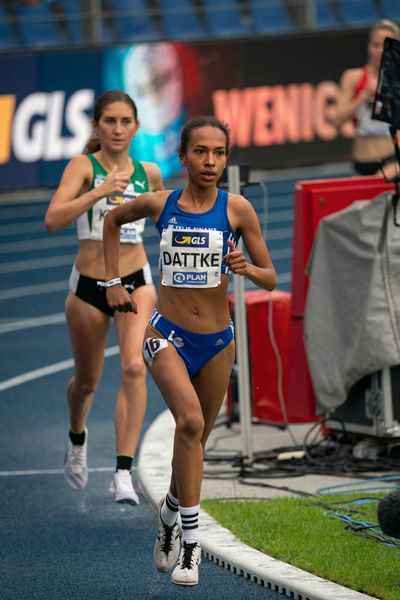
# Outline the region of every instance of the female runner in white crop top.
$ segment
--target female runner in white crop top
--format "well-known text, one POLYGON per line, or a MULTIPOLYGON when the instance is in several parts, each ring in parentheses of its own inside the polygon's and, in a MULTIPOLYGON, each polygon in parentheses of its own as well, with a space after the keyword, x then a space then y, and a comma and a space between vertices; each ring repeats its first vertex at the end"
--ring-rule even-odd
POLYGON ((94 394, 102 374, 105 345, 111 317, 114 317, 120 352, 121 374, 122 380, 115 407, 116 459, 116 471, 110 486, 116 501, 138 504, 139 500, 132 483, 131 468, 139 437, 146 406, 146 370, 142 356, 142 348, 144 332, 155 301, 155 289, 142 240, 143 222, 130 223, 121 231, 119 265, 122 280, 130 294, 141 307, 138 314, 114 313, 107 304, 104 284, 105 272, 103 253, 103 224, 106 213, 125 201, 134 202, 140 193, 164 189, 160 169, 153 163, 140 163, 129 158, 129 147, 139 127, 136 106, 128 95, 118 90, 112 90, 100 96, 95 105, 93 120, 94 131, 85 153, 74 158, 67 165, 58 188, 50 203, 45 219, 48 230, 54 232, 77 220, 79 248, 70 278, 70 289, 66 302, 66 315, 75 363, 75 372, 67 387, 70 428, 64 471, 67 483, 74 489, 84 489, 88 480, 87 451, 87 420, 92 406, 94 394))
POLYGON ((217 184, 226 165, 229 148, 229 133, 225 125, 214 117, 202 116, 189 121, 181 131, 180 160, 187 169, 188 183, 180 192, 164 191, 144 194, 135 202, 119 207, 106 217, 104 228, 106 276, 112 283, 107 289, 107 300, 113 309, 123 311, 140 309, 122 286, 113 282, 118 278, 119 227, 133 219, 150 216, 160 232, 160 281, 156 310, 145 333, 144 354, 148 368, 176 422, 170 489, 160 503, 158 534, 154 549, 154 559, 157 570, 172 571, 172 582, 181 585, 197 585, 200 551, 198 522, 204 447, 223 402, 234 360, 234 342, 230 325, 228 298, 228 281, 230 272, 249 278, 257 286, 271 291, 277 285, 277 279, 256 213, 250 203, 241 195, 221 193, 217 184), (250 260, 234 245, 241 236, 250 260))

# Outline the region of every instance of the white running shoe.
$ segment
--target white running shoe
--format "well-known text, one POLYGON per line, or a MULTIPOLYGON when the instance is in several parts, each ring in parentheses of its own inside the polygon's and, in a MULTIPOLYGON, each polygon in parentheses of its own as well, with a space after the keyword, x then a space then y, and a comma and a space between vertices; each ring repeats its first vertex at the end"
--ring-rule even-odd
POLYGON ((173 569, 178 559, 181 544, 180 542, 181 530, 179 520, 179 516, 174 525, 170 526, 164 523, 161 517, 161 508, 165 498, 161 498, 159 505, 158 520, 159 521, 157 538, 155 542, 153 553, 153 557, 155 565, 158 571, 163 572, 168 572, 173 569))
POLYGON ((133 505, 139 505, 139 498, 135 490, 134 490, 131 473, 128 469, 118 469, 115 473, 112 481, 109 488, 109 491, 115 494, 115 501, 118 503, 127 503, 133 505))
POLYGON ((88 432, 85 428, 85 440, 83 445, 74 445, 68 437, 68 444, 64 464, 64 476, 66 481, 71 488, 75 490, 83 489, 87 485, 88 479, 87 452, 88 432))
POLYGON ((172 573, 171 579, 173 583, 186 586, 193 586, 198 584, 199 578, 199 570, 198 568, 201 561, 201 548, 198 542, 190 543, 184 542, 181 548, 179 559, 172 573))

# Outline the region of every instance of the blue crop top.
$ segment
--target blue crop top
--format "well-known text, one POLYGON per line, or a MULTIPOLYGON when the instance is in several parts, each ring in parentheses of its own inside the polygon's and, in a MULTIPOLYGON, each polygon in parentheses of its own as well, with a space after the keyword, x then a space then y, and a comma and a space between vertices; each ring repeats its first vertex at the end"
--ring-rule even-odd
POLYGON ((162 285, 178 287, 195 288, 204 288, 217 287, 221 282, 221 273, 229 275, 229 269, 222 259, 228 252, 228 238, 237 246, 237 241, 227 216, 228 195, 226 191, 219 190, 215 203, 211 209, 203 213, 192 213, 184 211, 178 207, 178 199, 182 193, 182 189, 172 191, 168 197, 162 212, 156 224, 157 229, 160 235, 160 270, 162 270, 162 285))

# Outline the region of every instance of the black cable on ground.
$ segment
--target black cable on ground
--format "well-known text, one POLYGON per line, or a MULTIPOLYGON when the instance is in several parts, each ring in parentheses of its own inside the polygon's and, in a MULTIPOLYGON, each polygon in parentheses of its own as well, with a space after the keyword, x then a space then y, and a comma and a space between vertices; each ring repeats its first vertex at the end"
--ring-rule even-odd
MULTIPOLYGON (((385 446, 385 441, 382 441, 381 455, 374 458, 358 458, 353 455, 354 437, 348 435, 343 424, 339 422, 341 431, 330 434, 317 440, 321 430, 331 419, 323 419, 313 425, 306 434, 302 445, 280 447, 255 453, 249 465, 238 452, 216 451, 212 454, 205 452, 205 463, 227 463, 227 468, 219 472, 205 469, 205 478, 218 478, 219 475, 225 478, 240 478, 242 483, 251 478, 257 480, 296 477, 312 474, 359 478, 371 473, 400 472, 400 459, 391 457, 385 446), (290 456, 286 460, 281 459, 286 455, 290 456), (302 452, 299 458, 295 456, 302 452), (295 457, 290 458, 291 452, 295 457)), ((215 446, 223 438, 218 438, 213 442, 215 446)), ((251 485, 257 486, 259 482, 253 481, 251 485)))

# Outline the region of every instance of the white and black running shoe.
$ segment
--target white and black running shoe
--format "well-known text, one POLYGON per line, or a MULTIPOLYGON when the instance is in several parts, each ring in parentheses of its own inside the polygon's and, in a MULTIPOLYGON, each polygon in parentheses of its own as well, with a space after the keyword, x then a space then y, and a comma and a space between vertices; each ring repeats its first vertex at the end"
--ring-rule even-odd
POLYGON ((156 541, 154 547, 153 556, 155 565, 158 571, 163 572, 168 572, 172 570, 178 559, 181 543, 180 541, 181 531, 179 516, 174 525, 168 525, 164 523, 161 517, 161 508, 165 499, 163 497, 159 503, 158 522, 158 532, 156 541))
POLYGON ((190 543, 184 542, 181 548, 179 559, 172 573, 171 579, 173 583, 186 586, 193 586, 198 584, 199 578, 199 565, 201 561, 201 546, 198 542, 190 543))

